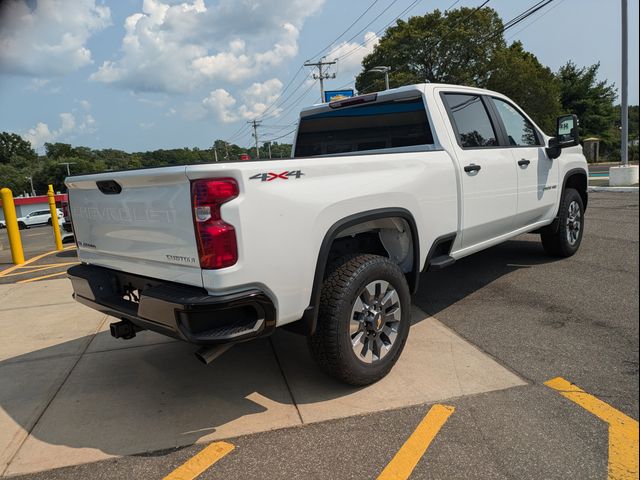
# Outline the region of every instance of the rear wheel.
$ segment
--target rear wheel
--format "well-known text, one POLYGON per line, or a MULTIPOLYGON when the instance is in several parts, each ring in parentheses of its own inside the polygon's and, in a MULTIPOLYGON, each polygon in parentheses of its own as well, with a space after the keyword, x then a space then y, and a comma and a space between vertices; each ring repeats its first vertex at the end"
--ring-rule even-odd
POLYGON ((373 255, 357 255, 343 258, 331 266, 322 287, 320 307, 316 332, 308 339, 311 354, 322 370, 341 381, 354 385, 365 385, 373 383, 384 377, 394 365, 403 349, 408 335, 410 324, 410 292, 404 275, 398 266, 385 257, 373 255))
POLYGON ((555 233, 545 233, 541 234, 542 245, 547 253, 554 256, 567 257, 574 255, 578 250, 580 246, 584 230, 584 208, 582 198, 576 189, 568 188, 563 191, 558 218, 558 227, 555 233))

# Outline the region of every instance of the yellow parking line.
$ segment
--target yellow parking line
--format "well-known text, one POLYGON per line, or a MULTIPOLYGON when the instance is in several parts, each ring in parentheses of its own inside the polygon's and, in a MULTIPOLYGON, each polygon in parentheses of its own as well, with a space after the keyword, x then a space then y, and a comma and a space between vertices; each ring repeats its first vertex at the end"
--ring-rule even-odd
POLYGON ((559 392, 560 394, 609 424, 609 445, 608 480, 637 480, 639 476, 639 465, 638 461, 639 451, 639 425, 637 421, 626 415, 597 398, 589 394, 561 377, 557 377, 544 383, 549 387, 559 392))
POLYGON ((408 478, 427 449, 433 440, 447 420, 454 412, 455 408, 451 406, 436 404, 429 411, 388 465, 387 465, 378 478, 378 480, 404 480, 408 478))
POLYGON ((68 263, 63 263, 44 265, 36 265, 28 267, 28 269, 19 269, 19 270, 9 274, 3 275, 3 278, 15 276, 19 276, 37 272, 58 267, 61 267, 80 264, 78 262, 66 262, 68 263))
POLYGON ((235 446, 226 442, 216 442, 209 445, 172 472, 163 479, 165 480, 193 480, 234 449, 235 446))
POLYGON ((18 284, 30 283, 35 281, 49 278, 66 274, 66 271, 62 271, 64 272, 59 272, 42 276, 27 279, 16 282, 18 284))
MULTIPOLYGON (((4 270, 0 271, 0 277, 6 276, 8 274, 20 268, 22 268, 38 260, 47 256, 58 252, 58 250, 54 250, 36 256, 28 260, 24 263, 20 265, 15 265, 4 270)), ((77 247, 75 245, 63 248, 63 251, 74 249, 77 247)))

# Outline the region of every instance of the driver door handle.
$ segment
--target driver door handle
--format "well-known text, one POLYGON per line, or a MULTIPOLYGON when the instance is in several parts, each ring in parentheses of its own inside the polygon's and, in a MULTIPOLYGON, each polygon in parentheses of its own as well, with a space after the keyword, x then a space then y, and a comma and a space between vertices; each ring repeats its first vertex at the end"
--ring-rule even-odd
POLYGON ((464 167, 464 171, 468 173, 472 172, 476 172, 482 169, 480 165, 472 164, 471 164, 464 167))
POLYGON ((522 159, 518 161, 518 165, 521 167, 528 166, 531 162, 530 160, 526 159, 522 159))

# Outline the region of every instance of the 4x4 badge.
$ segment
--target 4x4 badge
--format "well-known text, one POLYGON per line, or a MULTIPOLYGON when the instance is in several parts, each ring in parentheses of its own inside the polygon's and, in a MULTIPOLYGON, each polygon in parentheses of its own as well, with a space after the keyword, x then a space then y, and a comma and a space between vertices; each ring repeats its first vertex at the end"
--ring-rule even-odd
POLYGON ((290 178, 294 178, 298 179, 305 174, 299 170, 294 171, 286 171, 279 173, 269 172, 256 174, 250 177, 251 180, 271 181, 278 179, 287 180, 290 178))

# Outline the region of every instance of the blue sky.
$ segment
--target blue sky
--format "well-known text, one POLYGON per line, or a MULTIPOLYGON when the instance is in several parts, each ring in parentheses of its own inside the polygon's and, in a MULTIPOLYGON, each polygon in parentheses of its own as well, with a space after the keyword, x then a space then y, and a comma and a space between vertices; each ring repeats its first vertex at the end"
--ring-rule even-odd
MULTIPOLYGON (((10 0, 4 4, 0 19, 0 130, 18 133, 29 139, 41 153, 43 143, 59 141, 96 148, 115 148, 131 151, 186 147, 208 148, 216 137, 246 146, 253 144, 247 120, 264 116, 261 138, 287 141, 299 108, 319 100, 319 87, 306 78, 312 71, 300 65, 332 41, 372 4, 372 0, 349 1, 327 0, 115 0, 10 0), (294 77, 294 80, 275 105, 264 113, 294 77)), ((509 41, 519 40, 545 64, 556 70, 569 59, 581 66, 601 62, 600 76, 620 86, 620 2, 616 0, 555 0, 551 5, 505 33, 509 41)), ((413 6, 403 17, 449 7, 455 0, 378 0, 357 24, 327 50, 330 58, 345 56, 337 65, 337 78, 326 83, 326 88, 351 87, 362 57, 376 45, 376 33, 409 7, 413 6)), ((638 104, 638 0, 629 1, 629 102, 638 104)), ((536 2, 532 0, 492 0, 486 5, 496 9, 506 22, 536 2)), ((456 6, 478 7, 480 0, 459 0, 456 6)))

